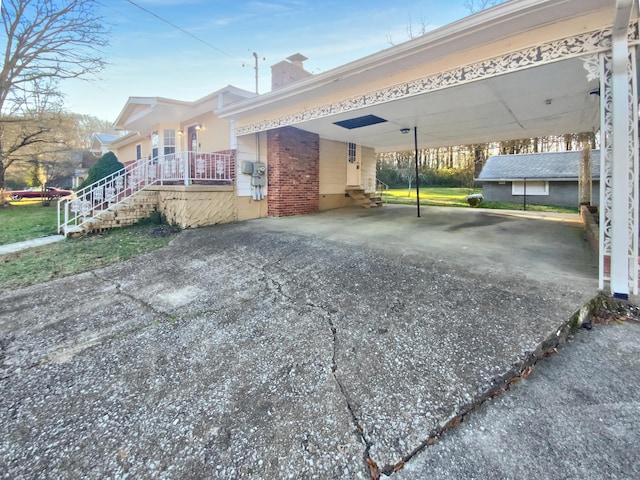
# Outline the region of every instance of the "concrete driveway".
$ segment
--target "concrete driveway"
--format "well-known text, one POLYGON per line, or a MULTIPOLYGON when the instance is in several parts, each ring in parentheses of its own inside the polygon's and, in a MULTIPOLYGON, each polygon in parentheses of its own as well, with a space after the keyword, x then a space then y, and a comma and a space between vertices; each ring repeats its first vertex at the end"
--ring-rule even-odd
POLYGON ((364 479, 394 470, 415 463, 438 435, 483 401, 487 394, 501 389, 551 343, 576 310, 597 293, 597 269, 576 216, 425 207, 419 219, 411 206, 386 206, 381 209, 346 209, 299 217, 266 219, 184 231, 168 247, 118 265, 24 289, 0 293, 0 361, 0 476, 7 478, 273 478, 364 479))

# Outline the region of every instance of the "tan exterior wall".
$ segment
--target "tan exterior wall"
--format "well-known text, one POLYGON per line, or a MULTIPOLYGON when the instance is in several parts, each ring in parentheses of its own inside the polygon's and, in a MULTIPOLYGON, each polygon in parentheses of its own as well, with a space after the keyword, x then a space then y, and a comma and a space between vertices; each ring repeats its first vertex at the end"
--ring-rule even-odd
POLYGON ((235 222, 238 218, 235 192, 233 186, 204 186, 157 186, 149 187, 149 190, 158 191, 158 209, 166 218, 170 224, 175 224, 183 228, 192 228, 201 226, 235 222))
POLYGON ((344 194, 347 180, 346 166, 347 162, 347 145, 342 142, 320 139, 320 166, 319 175, 320 191, 321 199, 323 195, 344 194))
POLYGON ((352 206, 356 204, 354 200, 346 195, 346 192, 341 194, 320 194, 319 209, 322 210, 328 210, 352 206))
POLYGON ((319 210, 329 210, 353 205, 353 200, 349 197, 345 197, 345 190, 347 178, 346 170, 347 156, 347 145, 342 142, 320 139, 320 177, 319 184, 320 191, 319 210))
POLYGON ((256 201, 249 197, 236 197, 237 211, 237 220, 241 221, 259 218, 267 217, 268 211, 267 212, 268 205, 266 199, 261 201, 256 201))
POLYGON ((139 137, 133 140, 128 144, 117 149, 114 152, 116 156, 121 163, 125 163, 133 161, 136 159, 136 145, 141 144, 142 158, 144 158, 148 154, 150 150, 149 146, 151 141, 147 138, 139 137))
POLYGON ((230 125, 228 120, 221 120, 212 113, 208 113, 195 117, 184 123, 178 127, 184 131, 183 140, 183 144, 180 150, 186 150, 190 148, 187 143, 186 134, 189 126, 198 124, 203 127, 199 132, 198 137, 200 145, 199 150, 203 152, 216 152, 230 149, 230 125))
MULTIPOLYGON (((356 205, 353 199, 345 195, 347 183, 347 144, 336 141, 320 139, 320 210, 326 210, 356 205)), ((375 191, 376 165, 375 149, 363 146, 358 146, 358 154, 361 167, 361 183, 371 191, 375 191)))

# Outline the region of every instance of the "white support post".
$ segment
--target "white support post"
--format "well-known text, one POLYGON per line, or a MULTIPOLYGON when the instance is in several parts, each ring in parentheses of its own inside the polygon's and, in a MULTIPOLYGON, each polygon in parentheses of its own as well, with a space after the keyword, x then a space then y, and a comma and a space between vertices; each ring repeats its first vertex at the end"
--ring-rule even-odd
POLYGON ((628 178, 629 172, 628 145, 629 127, 628 105, 629 95, 629 83, 627 75, 628 49, 626 37, 622 40, 617 39, 614 43, 612 49, 612 79, 611 83, 612 103, 612 164, 611 247, 611 289, 614 297, 627 299, 629 292, 628 282, 629 272, 628 252, 629 248, 629 236, 627 228, 629 219, 628 204, 630 192, 628 178))
POLYGON ((629 57, 631 52, 635 57, 635 48, 630 49, 628 43, 628 30, 634 0, 617 0, 612 42, 610 94, 611 121, 610 138, 611 148, 610 161, 611 173, 610 196, 611 200, 610 209, 610 285, 613 296, 617 298, 628 299, 629 293, 637 293, 638 288, 637 259, 638 253, 637 210, 638 170, 637 135, 637 94, 635 90, 636 67, 634 59, 629 57))
POLYGON ((187 153, 183 155, 184 167, 183 166, 184 174, 184 185, 187 186, 190 184, 190 164, 188 151, 187 153))

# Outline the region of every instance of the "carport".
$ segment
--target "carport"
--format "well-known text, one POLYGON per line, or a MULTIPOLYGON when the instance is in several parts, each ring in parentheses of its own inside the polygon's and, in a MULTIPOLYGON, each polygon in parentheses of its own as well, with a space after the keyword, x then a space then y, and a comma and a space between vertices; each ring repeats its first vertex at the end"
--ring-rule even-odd
POLYGON ((599 272, 599 288, 608 288, 615 297, 625 298, 638 292, 638 177, 637 82, 638 7, 634 0, 513 0, 383 51, 263 95, 220 109, 217 113, 233 122, 237 139, 247 139, 243 146, 260 143, 250 138, 289 126, 315 135, 321 139, 365 145, 379 152, 412 149, 415 137, 401 132, 414 132, 418 147, 439 147, 567 133, 599 131, 602 154, 599 272))

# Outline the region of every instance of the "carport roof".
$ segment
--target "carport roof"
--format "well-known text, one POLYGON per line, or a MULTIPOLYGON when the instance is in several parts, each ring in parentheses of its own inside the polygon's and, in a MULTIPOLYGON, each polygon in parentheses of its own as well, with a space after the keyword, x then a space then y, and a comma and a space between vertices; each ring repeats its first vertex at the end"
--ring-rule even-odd
MULTIPOLYGON (((488 159, 477 179, 479 181, 504 181, 528 179, 559 180, 577 180, 579 175, 579 164, 582 151, 569 151, 567 152, 557 152, 493 156, 488 159)), ((600 150, 592 150, 591 155, 592 179, 600 179, 600 150)))
POLYGON ((232 104, 216 111, 221 117, 237 121, 239 136, 289 125, 318 134, 322 138, 371 146, 380 151, 413 149, 413 135, 400 135, 400 129, 416 127, 419 147, 432 147, 486 142, 573 132, 595 131, 599 128, 598 79, 586 74, 585 56, 608 50, 610 30, 616 16, 616 0, 512 0, 383 51, 257 97, 232 104), (573 45, 559 45, 550 55, 559 55, 549 60, 542 57, 550 52, 534 52, 531 63, 526 56, 540 44, 549 45, 551 51, 565 37, 587 35, 598 31, 602 36, 584 41, 585 49, 572 51, 573 45), (357 129, 344 129, 335 123, 372 114, 387 121, 357 129), (405 81, 407 75, 424 66, 434 69, 443 64, 443 69, 427 77, 405 81), (501 73, 488 73, 496 60, 490 55, 497 51, 503 52, 499 58, 501 73), (512 39, 517 37, 529 44, 512 47, 512 39), (481 76, 476 74, 479 67, 485 69, 481 76))

